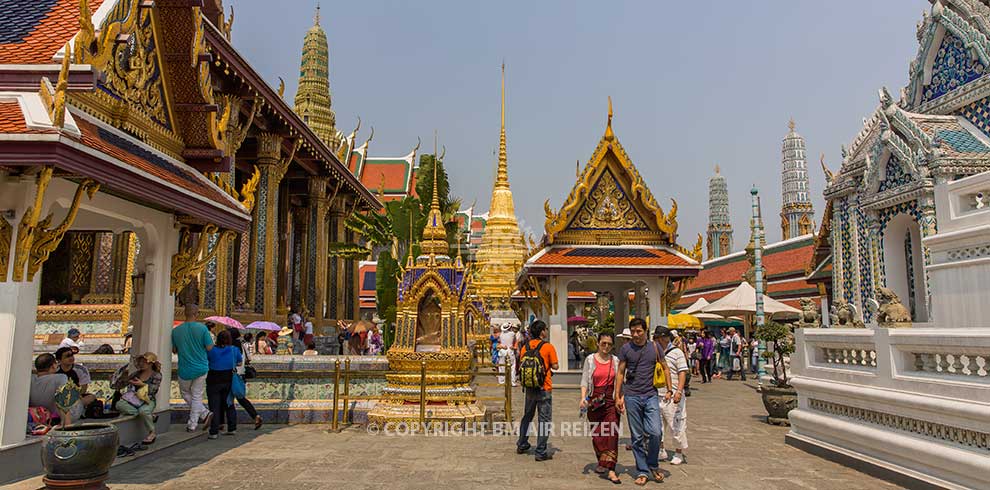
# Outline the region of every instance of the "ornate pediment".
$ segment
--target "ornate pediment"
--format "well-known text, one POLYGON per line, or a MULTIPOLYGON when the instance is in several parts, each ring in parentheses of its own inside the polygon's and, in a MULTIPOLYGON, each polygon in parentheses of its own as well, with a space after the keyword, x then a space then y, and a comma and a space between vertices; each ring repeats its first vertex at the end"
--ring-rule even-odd
POLYGON ((607 128, 594 153, 559 211, 552 211, 548 199, 545 203, 546 222, 545 222, 546 243, 611 245, 620 244, 663 245, 675 245, 677 230, 677 203, 673 200, 669 213, 665 213, 658 203, 614 134, 611 125, 611 101, 607 128))

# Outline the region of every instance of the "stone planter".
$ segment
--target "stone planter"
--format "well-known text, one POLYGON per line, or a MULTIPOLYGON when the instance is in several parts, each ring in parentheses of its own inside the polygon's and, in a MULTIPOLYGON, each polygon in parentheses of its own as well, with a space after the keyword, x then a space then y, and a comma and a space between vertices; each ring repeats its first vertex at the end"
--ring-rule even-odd
POLYGON ((793 409, 797 407, 798 400, 796 390, 790 386, 785 388, 769 385, 764 385, 761 390, 763 403, 768 414, 768 423, 776 425, 790 425, 788 417, 788 413, 793 409))
POLYGON ((119 442, 118 428, 109 424, 80 424, 52 430, 48 433, 42 448, 42 463, 45 470, 45 483, 47 488, 105 488, 104 481, 109 477, 109 470, 115 458, 119 442))

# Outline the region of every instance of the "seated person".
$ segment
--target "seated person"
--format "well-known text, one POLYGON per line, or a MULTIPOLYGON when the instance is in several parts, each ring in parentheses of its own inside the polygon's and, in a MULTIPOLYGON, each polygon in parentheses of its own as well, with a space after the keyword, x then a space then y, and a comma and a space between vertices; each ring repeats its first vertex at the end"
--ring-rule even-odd
POLYGON ((62 426, 71 425, 72 421, 80 418, 84 411, 82 403, 76 402, 63 411, 56 403, 56 397, 59 393, 69 382, 69 378, 64 374, 58 373, 58 366, 54 354, 44 353, 38 356, 35 361, 35 373, 31 375, 31 382, 29 398, 29 407, 44 407, 60 418, 62 426))
POLYGON ((98 401, 96 396, 87 392, 91 379, 88 369, 84 366, 75 362, 75 353, 73 348, 69 347, 62 347, 55 352, 55 357, 58 362, 56 373, 65 375, 75 383, 79 390, 80 398, 80 402, 84 408, 93 403, 98 401))
POLYGON ((78 329, 74 328, 70 328, 67 333, 65 338, 63 339, 59 345, 59 348, 72 347, 76 349, 75 352, 77 353, 83 348, 84 344, 81 338, 81 333, 78 329))
POLYGON ((315 343, 309 343, 307 346, 306 350, 302 353, 302 355, 307 356, 314 356, 319 355, 318 351, 317 351, 315 343))
POLYGON ((155 443, 156 437, 154 418, 154 411, 156 407, 156 399, 162 379, 160 372, 161 368, 156 354, 148 352, 133 359, 133 364, 129 363, 118 369, 111 379, 112 387, 122 393, 120 398, 116 403, 115 407, 121 414, 134 415, 142 422, 146 432, 146 436, 141 442, 145 444, 155 443))

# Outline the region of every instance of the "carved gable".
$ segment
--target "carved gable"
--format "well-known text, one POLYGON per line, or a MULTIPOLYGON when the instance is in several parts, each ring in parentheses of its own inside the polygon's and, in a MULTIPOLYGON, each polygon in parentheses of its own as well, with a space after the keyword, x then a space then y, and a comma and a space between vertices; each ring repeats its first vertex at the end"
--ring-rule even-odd
POLYGON ((985 66, 971 52, 959 38, 947 32, 944 37, 940 46, 934 56, 930 83, 924 87, 922 102, 928 102, 948 93, 953 90, 981 77, 985 72, 985 66))
POLYGON ((611 171, 607 167, 601 174, 586 198, 584 203, 567 228, 574 230, 648 230, 646 222, 628 198, 626 192, 611 171))

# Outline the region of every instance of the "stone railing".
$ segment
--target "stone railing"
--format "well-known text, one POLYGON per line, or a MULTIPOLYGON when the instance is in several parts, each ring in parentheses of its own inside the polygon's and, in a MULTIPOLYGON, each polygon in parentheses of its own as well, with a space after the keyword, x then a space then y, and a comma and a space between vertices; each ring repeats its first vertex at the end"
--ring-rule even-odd
POLYGON ((877 354, 873 338, 873 331, 866 329, 810 329, 806 331, 804 347, 806 356, 809 361, 809 365, 817 368, 840 369, 851 370, 861 372, 874 372, 877 368, 877 354))

